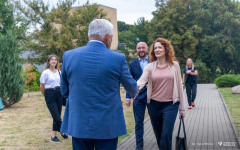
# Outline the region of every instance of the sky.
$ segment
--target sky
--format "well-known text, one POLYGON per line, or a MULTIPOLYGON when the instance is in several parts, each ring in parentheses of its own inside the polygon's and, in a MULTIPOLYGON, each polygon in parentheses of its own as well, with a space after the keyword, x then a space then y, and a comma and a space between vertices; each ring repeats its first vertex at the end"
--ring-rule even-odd
MULTIPOLYGON (((90 4, 95 3, 103 5, 117 9, 117 20, 119 21, 123 21, 128 24, 135 24, 133 23, 138 21, 136 20, 141 17, 145 17, 146 20, 151 20, 153 17, 151 13, 156 10, 155 4, 155 0, 89 0, 90 4)), ((72 6, 81 6, 87 2, 87 0, 79 0, 72 6)), ((50 5, 56 6, 58 0, 44 0, 44 2, 49 2, 50 5)))

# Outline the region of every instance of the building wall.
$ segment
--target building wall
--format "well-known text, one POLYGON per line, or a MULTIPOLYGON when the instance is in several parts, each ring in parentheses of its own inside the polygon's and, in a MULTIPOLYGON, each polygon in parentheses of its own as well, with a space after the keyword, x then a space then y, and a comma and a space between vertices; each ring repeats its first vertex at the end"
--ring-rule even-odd
MULTIPOLYGON (((102 5, 98 5, 100 10, 101 8, 106 14, 106 18, 110 19, 110 21, 113 25, 114 26, 113 31, 113 39, 112 44, 110 49, 115 50, 117 49, 118 43, 118 34, 117 19, 117 10, 114 8, 113 8, 106 6, 102 5)), ((71 14, 79 7, 74 7, 70 10, 70 14, 71 14)), ((56 29, 57 27, 59 30, 60 26, 61 25, 56 25, 56 29)))
POLYGON ((118 45, 118 34, 117 19, 117 10, 113 8, 101 5, 99 5, 99 9, 103 9, 104 13, 105 11, 107 15, 106 17, 110 19, 110 21, 113 25, 114 29, 113 27, 113 39, 111 47, 111 49, 116 50, 118 45))

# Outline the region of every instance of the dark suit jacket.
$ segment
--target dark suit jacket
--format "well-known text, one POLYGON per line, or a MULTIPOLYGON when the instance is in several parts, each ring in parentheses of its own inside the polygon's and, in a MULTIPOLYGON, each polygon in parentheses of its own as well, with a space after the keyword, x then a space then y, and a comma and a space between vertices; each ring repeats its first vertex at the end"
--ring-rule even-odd
POLYGON ((137 84, 129 72, 125 57, 124 55, 115 52, 107 48, 103 43, 95 42, 90 42, 85 46, 81 47, 65 52, 63 58, 61 85, 61 92, 64 97, 68 99, 61 128, 61 132, 66 133, 76 138, 97 139, 111 139, 126 134, 126 129, 121 100, 120 95, 120 82, 124 86, 125 90, 129 92, 132 97, 137 93, 137 84))
MULTIPOLYGON (((140 63, 138 58, 135 59, 129 63, 129 69, 131 74, 136 81, 140 78, 143 72, 143 70, 141 68, 140 63)), ((147 88, 145 87, 139 91, 139 95, 135 98, 138 99, 143 99, 145 98, 146 100, 147 92, 147 88)), ((126 96, 126 98, 130 99, 135 97, 131 97, 129 93, 127 91, 126 96)))

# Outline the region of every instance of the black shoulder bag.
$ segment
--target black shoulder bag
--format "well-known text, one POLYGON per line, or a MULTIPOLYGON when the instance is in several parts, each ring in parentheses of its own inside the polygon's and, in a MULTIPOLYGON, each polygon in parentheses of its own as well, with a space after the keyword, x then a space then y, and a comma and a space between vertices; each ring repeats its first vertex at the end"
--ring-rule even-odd
MULTIPOLYGON (((66 106, 67 100, 67 99, 62 96, 63 97, 63 101, 62 105, 65 106, 66 106)), ((58 71, 60 78, 61 80, 61 76, 59 70, 58 71)))
POLYGON ((187 142, 185 129, 183 117, 181 117, 179 125, 178 134, 176 138, 176 150, 187 150, 187 142), (179 137, 180 135, 181 123, 182 121, 183 125, 184 137, 179 137))

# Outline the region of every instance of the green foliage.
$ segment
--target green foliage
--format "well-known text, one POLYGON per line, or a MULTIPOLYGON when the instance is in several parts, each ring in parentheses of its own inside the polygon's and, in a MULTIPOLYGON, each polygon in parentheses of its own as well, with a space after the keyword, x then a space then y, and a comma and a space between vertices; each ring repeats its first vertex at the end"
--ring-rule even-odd
POLYGON ((212 70, 208 68, 205 63, 204 63, 200 60, 196 60, 198 61, 195 61, 194 65, 196 66, 199 74, 198 77, 198 83, 208 83, 213 81, 214 79, 211 77, 213 76, 211 71, 212 70))
POLYGON ((127 31, 128 31, 133 25, 126 24, 125 22, 121 21, 117 21, 118 28, 118 32, 127 31))
POLYGON ((24 65, 24 72, 22 73, 22 77, 23 77, 25 81, 24 90, 27 91, 28 91, 29 88, 29 91, 39 91, 40 89, 40 79, 41 73, 37 71, 37 67, 33 65, 24 65))
POLYGON ((12 4, 16 4, 12 1, 6 0, 1 0, 0 3, 0 36, 2 35, 6 35, 8 31, 11 31, 18 41, 18 48, 24 47, 23 46, 24 42, 26 39, 25 33, 27 29, 27 26, 28 22, 22 18, 21 13, 17 12, 14 5, 12 4))
POLYGON ((18 54, 19 56, 17 45, 17 41, 15 37, 13 36, 11 32, 7 32, 5 36, 0 37, 0 69, 0 97, 2 98, 4 106, 8 107, 18 102, 21 98, 23 94, 23 84, 24 84, 23 80, 21 76, 21 71, 22 67, 20 63, 19 65, 18 59, 19 61, 18 54))
POLYGON ((44 4, 45 3, 41 1, 34 0, 32 1, 24 1, 27 6, 25 8, 19 4, 19 9, 23 11, 28 20, 36 24, 41 24, 40 29, 36 28, 36 30, 28 37, 28 41, 27 48, 34 51, 39 57, 35 61, 39 63, 43 63, 46 59, 49 54, 56 54, 60 58, 60 62, 65 51, 68 50, 85 45, 88 41, 88 37, 87 34, 89 25, 92 20, 96 18, 105 18, 106 14, 95 4, 91 5, 87 2, 83 7, 74 8, 75 10, 71 12, 72 4, 73 0, 59 1, 56 8, 49 10, 49 6, 44 4))
POLYGON ((199 69, 200 76, 204 78, 202 82, 211 82, 221 71, 221 74, 235 73, 236 74, 240 73, 240 67, 238 67, 240 63, 240 31, 240 20, 240 9, 238 2, 230 0, 184 0, 186 1, 178 0, 156 0, 157 10, 153 12, 154 17, 148 27, 149 30, 148 39, 150 43, 160 36, 169 40, 170 40, 175 50, 176 56, 180 63, 181 64, 185 64, 187 58, 190 57, 199 61, 204 70, 199 69), (210 74, 204 75, 207 71, 210 74), (205 77, 209 76, 210 80, 205 77), (200 74, 203 70, 204 74, 200 74))
POLYGON ((0 34, 4 35, 6 34, 8 30, 12 29, 14 25, 13 12, 13 11, 9 4, 8 0, 1 0, 0 3, 0 34))
POLYGON ((36 74, 36 80, 31 81, 29 84, 29 90, 32 91, 40 91, 40 79, 41 73, 37 71, 37 67, 35 65, 34 68, 32 71, 33 72, 36 74))
POLYGON ((129 26, 129 30, 124 30, 118 33, 120 43, 123 43, 127 46, 125 47, 133 50, 137 49, 136 48, 137 43, 142 42, 148 42, 148 21, 144 20, 146 19, 142 17, 138 19, 137 23, 134 24, 134 26, 129 26))
POLYGON ((21 40, 15 38, 20 37, 20 33, 24 33, 25 32, 20 32, 19 28, 21 28, 21 24, 16 25, 18 22, 14 19, 18 18, 14 15, 13 7, 8 0, 1 0, 0 3, 0 63, 0 88, 0 97, 2 98, 4 106, 8 107, 18 102, 21 98, 23 94, 23 81, 21 75, 21 70, 22 68, 18 58, 19 52, 19 42, 17 42, 21 40))
MULTIPOLYGON (((180 61, 181 67, 185 66, 186 59, 190 57, 196 62, 196 65, 199 69, 199 82, 211 82, 220 75, 232 73, 235 74, 240 74, 240 31, 240 3, 232 0, 156 0, 156 10, 152 13, 154 17, 151 21, 147 21, 142 17, 132 26, 118 20, 119 42, 126 45, 120 49, 126 56, 129 61, 130 59, 128 49, 135 50, 138 42, 143 41, 150 45, 156 38, 160 37, 168 39, 173 45, 177 59, 180 61)), ((56 8, 50 9, 43 1, 35 0, 23 0, 25 5, 16 2, 19 12, 25 15, 26 24, 40 24, 40 29, 36 28, 35 32, 28 37, 28 41, 27 48, 34 51, 38 56, 37 62, 41 63, 45 61, 47 55, 54 53, 62 58, 64 51, 85 45, 88 41, 87 32, 90 21, 94 18, 105 18, 106 14, 99 10, 97 5, 91 5, 87 2, 83 7, 76 8, 74 12, 70 14, 71 5, 74 0, 60 0, 56 8), (53 27, 58 24, 59 28, 53 27)), ((21 22, 22 17, 19 17, 21 22)))
POLYGON ((240 75, 228 74, 224 75, 223 75, 215 79, 214 83, 219 87, 231 87, 235 86, 240 85, 240 75))

